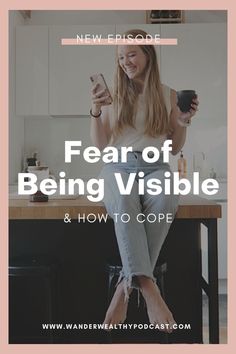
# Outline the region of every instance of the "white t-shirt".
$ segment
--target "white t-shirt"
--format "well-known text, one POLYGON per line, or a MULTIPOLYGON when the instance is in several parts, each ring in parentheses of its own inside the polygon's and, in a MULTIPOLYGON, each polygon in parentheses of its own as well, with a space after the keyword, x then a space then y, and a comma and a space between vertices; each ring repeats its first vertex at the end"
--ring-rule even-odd
MULTIPOLYGON (((123 130, 122 134, 117 137, 115 141, 108 144, 118 148, 123 146, 124 147, 132 146, 133 151, 143 151, 144 148, 148 146, 154 146, 160 150, 163 144, 166 139, 166 135, 162 135, 158 137, 151 137, 145 134, 145 105, 144 98, 143 94, 140 94, 138 100, 137 112, 135 120, 135 127, 128 126, 123 130)), ((171 110, 170 93, 170 89, 167 85, 162 85, 163 93, 165 101, 168 117, 171 110)))

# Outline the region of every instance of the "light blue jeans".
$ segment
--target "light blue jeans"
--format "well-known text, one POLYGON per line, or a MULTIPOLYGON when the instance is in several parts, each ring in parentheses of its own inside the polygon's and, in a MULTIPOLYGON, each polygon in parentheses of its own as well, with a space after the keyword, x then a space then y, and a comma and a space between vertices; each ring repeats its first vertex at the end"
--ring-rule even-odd
MULTIPOLYGON (((178 197, 172 194, 168 195, 162 193, 158 195, 151 195, 145 190, 144 195, 138 195, 138 174, 130 195, 121 195, 114 175, 115 171, 121 174, 124 186, 126 186, 130 172, 138 173, 143 170, 145 185, 148 179, 152 178, 156 178, 160 180, 163 186, 164 175, 165 171, 171 171, 168 163, 163 163, 162 154, 157 162, 153 163, 148 163, 143 160, 141 152, 128 152, 127 163, 109 163, 104 166, 99 177, 104 179, 104 201, 108 214, 114 220, 114 224, 117 241, 122 262, 122 269, 118 282, 124 279, 124 284, 125 298, 128 299, 128 288, 140 288, 136 277, 142 275, 148 277, 156 281, 153 273, 161 248, 166 237, 171 224, 162 219, 161 223, 158 219, 154 222, 150 222, 146 220, 143 222, 137 222, 137 215, 142 213, 146 216, 151 213, 156 215, 169 213, 173 215, 173 220, 178 207, 178 197), (122 222, 118 216, 126 212, 130 217, 130 222, 122 222), (115 222, 114 214, 118 215, 115 222)), ((172 186, 172 172, 170 178, 172 186)), ((154 220, 152 214, 152 221, 154 220)))

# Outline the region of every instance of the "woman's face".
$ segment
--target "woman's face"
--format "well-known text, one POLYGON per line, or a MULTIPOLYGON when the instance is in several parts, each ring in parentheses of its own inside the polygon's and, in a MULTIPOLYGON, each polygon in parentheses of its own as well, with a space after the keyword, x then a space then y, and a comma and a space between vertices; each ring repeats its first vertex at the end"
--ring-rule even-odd
POLYGON ((146 71, 147 62, 147 58, 140 46, 136 45, 126 45, 122 46, 118 46, 118 58, 119 64, 123 70, 129 78, 130 79, 140 79, 144 80, 146 71))

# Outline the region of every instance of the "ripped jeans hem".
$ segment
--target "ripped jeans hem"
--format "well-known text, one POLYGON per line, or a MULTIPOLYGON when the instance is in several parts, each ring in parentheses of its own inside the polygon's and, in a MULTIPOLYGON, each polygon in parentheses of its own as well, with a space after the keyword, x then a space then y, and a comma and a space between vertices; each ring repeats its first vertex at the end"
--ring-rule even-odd
POLYGON ((128 302, 129 300, 129 289, 137 289, 138 293, 138 306, 139 308, 140 300, 140 287, 137 280, 132 278, 139 276, 144 276, 150 279, 155 283, 156 283, 156 278, 152 275, 148 275, 143 272, 134 272, 127 276, 126 277, 123 271, 121 271, 117 282, 115 286, 116 288, 123 280, 123 287, 125 296, 124 298, 124 302, 128 302))

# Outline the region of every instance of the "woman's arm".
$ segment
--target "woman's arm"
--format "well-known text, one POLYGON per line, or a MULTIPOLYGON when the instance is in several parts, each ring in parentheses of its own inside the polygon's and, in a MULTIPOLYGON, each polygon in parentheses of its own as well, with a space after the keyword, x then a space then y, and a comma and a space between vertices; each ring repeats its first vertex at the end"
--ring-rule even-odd
POLYGON ((110 140, 112 132, 110 126, 110 119, 112 112, 111 108, 111 104, 107 103, 107 99, 109 97, 105 89, 97 91, 98 83, 92 87, 91 93, 92 103, 91 113, 90 136, 92 141, 95 146, 102 150, 107 146, 110 140))
POLYGON ((101 116, 97 118, 91 117, 90 132, 90 136, 92 141, 95 146, 102 150, 107 146, 109 142, 111 137, 110 120, 111 109, 109 108, 112 106, 103 106, 102 109, 102 114, 101 116))
POLYGON ((171 89, 170 100, 171 98, 171 103, 170 124, 170 130, 167 138, 172 140, 172 154, 175 155, 181 150, 185 143, 186 138, 186 134, 187 128, 182 126, 178 123, 178 118, 180 117, 184 117, 184 119, 188 120, 192 118, 195 114, 197 110, 198 104, 198 100, 194 98, 190 111, 186 113, 182 113, 177 105, 177 96, 176 91, 171 89))

